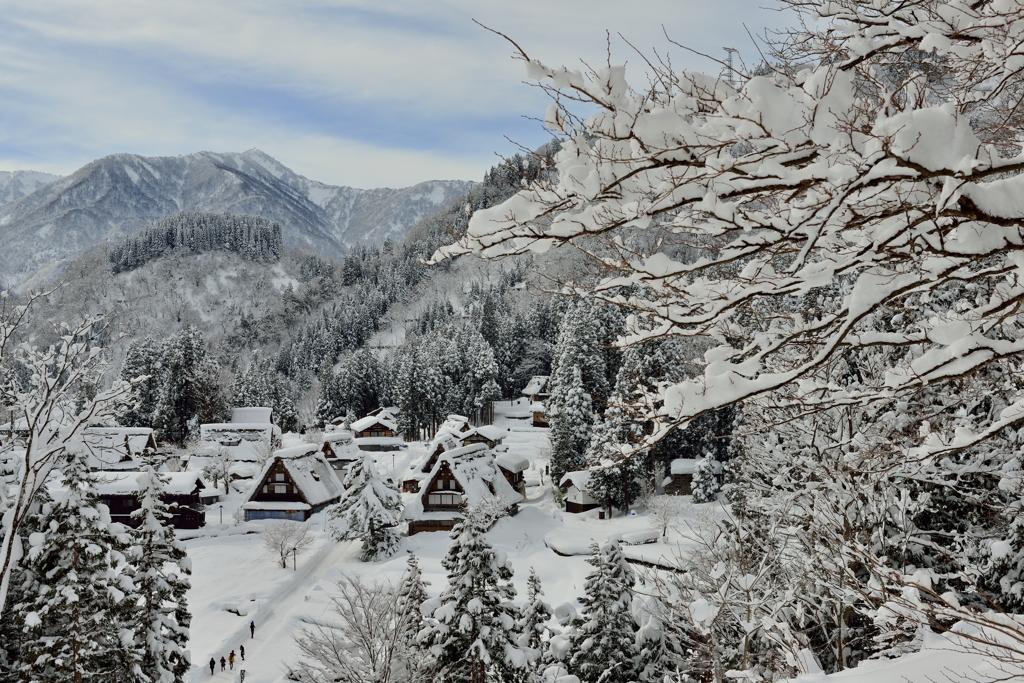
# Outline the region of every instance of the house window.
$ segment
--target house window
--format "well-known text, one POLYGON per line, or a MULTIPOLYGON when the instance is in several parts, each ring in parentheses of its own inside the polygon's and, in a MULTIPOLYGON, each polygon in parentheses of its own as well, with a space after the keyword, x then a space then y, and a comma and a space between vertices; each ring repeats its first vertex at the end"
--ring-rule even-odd
POLYGON ((452 507, 457 507, 461 502, 461 495, 453 492, 447 493, 431 493, 428 497, 428 505, 452 507))
POLYGON ((285 481, 285 477, 284 473, 279 473, 275 474, 275 481, 280 482, 281 482, 285 481))
POLYGON ((288 491, 288 486, 281 484, 275 484, 275 494, 286 494, 288 491))

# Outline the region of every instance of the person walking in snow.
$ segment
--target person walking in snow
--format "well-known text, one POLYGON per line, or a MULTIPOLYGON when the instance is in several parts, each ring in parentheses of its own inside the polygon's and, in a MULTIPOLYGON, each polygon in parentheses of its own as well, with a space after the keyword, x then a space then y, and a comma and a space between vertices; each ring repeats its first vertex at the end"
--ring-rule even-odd
POLYGON ((222 672, 226 670, 226 659, 222 656, 220 659, 220 664, 221 670, 222 672))
POLYGON ((251 634, 251 638, 254 638, 254 635, 255 625, 253 620, 251 620, 250 625, 249 624, 251 634))
POLYGON ((232 650, 229 654, 228 659, 229 665, 229 669, 233 670, 233 665, 235 661, 236 657, 234 650, 232 650))
POLYGON ((214 657, 211 657, 209 664, 211 671, 211 675, 214 675, 215 671, 216 661, 214 657))
POLYGON ((239 653, 242 661, 245 661, 245 652, 244 645, 241 645, 239 649, 239 653))

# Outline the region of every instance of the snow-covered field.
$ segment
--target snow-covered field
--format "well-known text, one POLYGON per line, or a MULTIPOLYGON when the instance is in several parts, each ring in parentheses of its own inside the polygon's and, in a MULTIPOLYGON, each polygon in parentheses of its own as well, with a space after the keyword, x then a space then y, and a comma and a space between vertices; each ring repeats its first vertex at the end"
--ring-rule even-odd
MULTIPOLYGON (((385 562, 360 563, 358 542, 333 542, 324 530, 325 513, 317 514, 308 523, 316 533, 316 544, 285 570, 261 545, 258 523, 236 524, 233 515, 245 495, 234 490, 223 503, 224 524, 219 523, 221 511, 216 504, 207 510, 208 526, 186 544, 194 565, 190 603, 193 614, 190 645, 193 664, 191 681, 238 680, 244 668, 246 683, 272 683, 286 680, 286 665, 297 656, 292 637, 307 619, 327 615, 326 593, 342 574, 358 575, 368 581, 398 581, 404 571, 406 551, 416 552, 431 594, 438 594, 447 582, 441 563, 450 541, 447 532, 423 533, 402 539, 402 551, 385 562), (234 670, 210 675, 208 662, 245 646, 246 661, 237 661, 234 670), (255 636, 250 638, 249 621, 255 622, 255 636)), ((509 431, 504 443, 531 462, 527 475, 527 498, 516 517, 501 519, 487 535, 492 544, 509 555, 515 571, 514 584, 522 597, 531 566, 541 578, 547 601, 554 605, 579 598, 590 566, 585 563, 589 543, 651 530, 647 512, 600 521, 596 510, 577 515, 565 513, 555 504, 550 479, 543 476, 548 429, 532 428, 526 420, 510 418, 523 411, 505 402, 496 408, 495 425, 509 431)), ((798 679, 804 683, 878 683, 888 681, 915 681, 960 680, 969 672, 997 673, 992 664, 976 653, 957 652, 955 644, 937 636, 926 640, 923 651, 894 661, 866 663, 856 669, 832 675, 810 674, 798 679)), ((690 521, 722 510, 719 506, 683 504, 675 527, 664 542, 626 546, 624 552, 628 558, 659 564, 687 551, 690 521)), ((396 454, 382 453, 376 458, 380 470, 397 481, 422 456, 424 444, 416 443, 396 454)), ((300 437, 286 434, 285 447, 299 443, 300 437)))

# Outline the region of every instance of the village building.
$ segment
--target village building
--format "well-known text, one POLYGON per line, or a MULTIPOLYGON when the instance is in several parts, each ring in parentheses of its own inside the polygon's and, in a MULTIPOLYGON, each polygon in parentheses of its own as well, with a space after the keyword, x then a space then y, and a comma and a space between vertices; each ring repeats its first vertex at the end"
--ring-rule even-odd
MULTIPOLYGON (((172 516, 169 522, 175 529, 196 529, 205 526, 205 507, 200 497, 206 488, 199 472, 161 473, 168 481, 161 499, 166 504, 177 504, 171 510, 172 516)), ((101 471, 96 473, 98 481, 95 488, 102 503, 108 507, 111 521, 134 527, 139 526, 140 520, 132 517, 132 513, 142 507, 139 498, 138 472, 110 471, 101 471)))
POLYGON ((529 461, 524 457, 520 455, 511 453, 506 451, 497 455, 495 461, 500 471, 510 486, 520 494, 525 500, 525 472, 530 466, 529 461))
POLYGON ((253 462, 262 460, 267 450, 280 446, 281 429, 273 423, 272 409, 260 407, 249 407, 245 408, 233 408, 230 423, 213 423, 200 425, 201 441, 200 447, 204 454, 211 454, 223 447, 233 460, 253 462))
POLYGON ((427 531, 450 531, 462 516, 460 509, 463 504, 476 507, 482 503, 491 501, 504 506, 510 515, 518 514, 518 505, 525 497, 510 484, 508 476, 503 472, 494 455, 484 444, 477 443, 445 451, 437 459, 428 476, 423 481, 422 490, 405 496, 407 502, 402 518, 408 521, 409 535, 427 531))
POLYGON ((341 430, 323 435, 321 451, 331 467, 337 471, 345 470, 354 462, 361 459, 360 450, 354 441, 353 433, 346 430, 341 430))
MULTIPOLYGON (((699 459, 675 459, 670 462, 669 475, 663 481, 664 493, 668 495, 692 495, 692 482, 694 473, 699 459)), ((717 461, 712 461, 713 471, 720 485, 722 478, 722 464, 717 461)))
POLYGON ((144 451, 148 449, 155 454, 157 449, 153 428, 105 427, 88 427, 82 432, 83 442, 88 451, 88 464, 91 470, 137 470, 142 466, 141 457, 144 451))
POLYGON ((351 424, 355 444, 361 451, 398 451, 403 445, 396 423, 389 418, 370 415, 351 424))
POLYGON ((343 491, 342 483, 320 450, 321 444, 304 444, 276 451, 256 478, 248 496, 242 507, 245 521, 265 519, 283 519, 303 522, 314 514, 339 501, 343 491))
POLYGON ((535 427, 545 428, 549 427, 548 418, 546 408, 544 403, 533 403, 530 408, 532 415, 532 425, 535 427))
POLYGON ((587 492, 587 486, 590 474, 588 470, 567 472, 558 484, 562 493, 566 511, 570 513, 580 513, 600 507, 599 503, 587 492))
POLYGON ((475 443, 482 443, 492 449, 503 443, 506 431, 491 425, 483 425, 455 434, 455 437, 460 440, 463 445, 469 445, 475 443))
POLYGON ((548 390, 549 376, 533 376, 521 392, 532 404, 546 400, 549 396, 548 390))

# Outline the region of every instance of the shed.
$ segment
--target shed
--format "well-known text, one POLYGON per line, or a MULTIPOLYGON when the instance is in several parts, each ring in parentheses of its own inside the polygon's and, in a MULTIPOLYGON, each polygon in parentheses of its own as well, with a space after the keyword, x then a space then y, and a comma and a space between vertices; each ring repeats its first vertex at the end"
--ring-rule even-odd
POLYGON ((525 457, 508 452, 505 452, 498 455, 495 459, 497 466, 512 488, 525 498, 525 479, 524 472, 529 469, 530 463, 525 457))
POLYGON ((532 376, 522 391, 522 395, 528 398, 532 402, 542 401, 548 398, 549 394, 547 389, 549 381, 549 376, 532 376))
POLYGON ((587 489, 590 474, 588 470, 566 472, 559 483, 559 487, 563 494, 566 512, 575 513, 580 513, 600 507, 599 503, 588 494, 587 489))
POLYGON ((547 412, 544 403, 533 403, 530 409, 532 413, 532 425, 535 427, 540 427, 545 428, 549 427, 547 412))
MULTIPOLYGON (((161 473, 167 480, 162 500, 169 505, 176 504, 172 511, 170 523, 175 529, 197 529, 205 525, 205 507, 202 502, 200 494, 206 487, 199 472, 161 473)), ((139 489, 138 480, 141 475, 139 472, 109 471, 98 471, 96 489, 100 499, 109 509, 112 521, 135 527, 140 521, 131 517, 131 513, 141 508, 141 503, 138 498, 139 489)))
POLYGON ((493 453, 482 444, 473 444, 444 452, 439 457, 427 478, 421 492, 406 496, 406 506, 402 518, 409 521, 409 535, 425 531, 449 531, 462 516, 460 508, 464 503, 474 507, 487 500, 501 500, 506 503, 509 515, 518 514, 518 505, 524 497, 510 485, 497 463, 493 453))
MULTIPOLYGON (((695 459, 682 458, 672 460, 670 464, 670 473, 663 483, 665 495, 692 495, 692 483, 693 475, 699 460, 695 459)), ((722 471, 722 464, 713 460, 712 465, 716 479, 721 483, 722 471)))
POLYGON ((318 444, 305 444, 276 451, 256 478, 255 483, 242 507, 246 521, 265 519, 285 519, 304 522, 312 515, 339 501, 343 491, 342 484, 322 453, 318 444))

